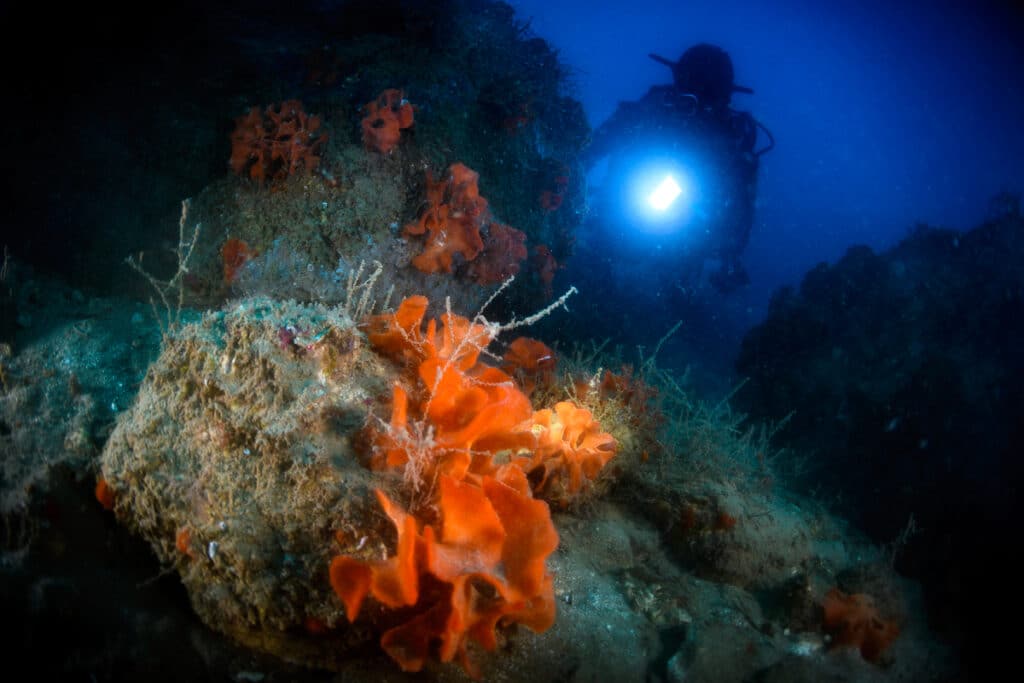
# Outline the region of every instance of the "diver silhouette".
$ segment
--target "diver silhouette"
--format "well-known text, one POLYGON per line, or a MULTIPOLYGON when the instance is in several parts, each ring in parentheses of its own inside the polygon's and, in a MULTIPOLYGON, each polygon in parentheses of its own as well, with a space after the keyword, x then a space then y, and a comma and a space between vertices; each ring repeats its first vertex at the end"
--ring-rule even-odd
POLYGON ((704 43, 688 48, 676 62, 651 53, 650 58, 672 68, 673 84, 654 86, 638 101, 621 102, 611 117, 594 132, 584 157, 588 168, 609 156, 608 173, 590 211, 598 238, 626 252, 632 244, 646 258, 667 260, 663 265, 678 274, 677 288, 686 294, 699 286, 706 261, 717 261, 721 267, 707 279, 716 290, 727 293, 750 282, 739 259, 748 242, 753 223, 759 158, 775 145, 771 133, 748 113, 734 110, 730 105, 733 93, 753 93, 751 89, 735 84, 732 60, 722 48, 704 43), (661 186, 654 186, 660 176, 647 172, 652 158, 658 160, 652 167, 676 168, 675 176, 686 176, 682 179, 666 177, 661 186), (768 136, 768 146, 755 150, 759 128, 768 136), (657 211, 635 211, 639 191, 642 203, 655 205, 657 211), (647 230, 653 237, 638 240, 636 233, 647 230), (673 209, 664 203, 683 194, 673 209), (655 191, 668 193, 663 200, 655 191))

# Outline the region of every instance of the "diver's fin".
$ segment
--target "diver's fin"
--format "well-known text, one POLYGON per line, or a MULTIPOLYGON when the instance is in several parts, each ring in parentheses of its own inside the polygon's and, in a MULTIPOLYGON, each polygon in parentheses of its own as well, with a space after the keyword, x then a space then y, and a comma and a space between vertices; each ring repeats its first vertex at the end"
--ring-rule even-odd
POLYGON ((674 68, 677 64, 673 61, 658 55, 653 53, 649 53, 648 57, 670 68, 674 68))

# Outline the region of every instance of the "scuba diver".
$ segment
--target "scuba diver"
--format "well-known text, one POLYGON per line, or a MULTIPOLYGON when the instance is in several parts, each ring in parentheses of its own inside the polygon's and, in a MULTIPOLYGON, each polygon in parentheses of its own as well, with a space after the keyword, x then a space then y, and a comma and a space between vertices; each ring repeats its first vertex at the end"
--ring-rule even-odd
POLYGON ((651 58, 671 68, 674 84, 653 86, 640 100, 620 103, 613 115, 595 131, 584 158, 588 168, 609 156, 607 177, 591 214, 597 223, 595 237, 625 253, 632 245, 651 268, 650 256, 672 259, 670 268, 680 274, 676 287, 685 294, 696 290, 707 260, 717 260, 721 267, 708 278, 711 285, 725 294, 750 282, 739 258, 747 244, 753 223, 759 157, 775 146, 771 133, 748 113, 730 108, 733 93, 753 93, 751 89, 734 84, 733 62, 725 51, 711 44, 698 44, 686 50, 677 62, 651 53, 651 58), (766 133, 770 143, 756 151, 758 128, 766 133))

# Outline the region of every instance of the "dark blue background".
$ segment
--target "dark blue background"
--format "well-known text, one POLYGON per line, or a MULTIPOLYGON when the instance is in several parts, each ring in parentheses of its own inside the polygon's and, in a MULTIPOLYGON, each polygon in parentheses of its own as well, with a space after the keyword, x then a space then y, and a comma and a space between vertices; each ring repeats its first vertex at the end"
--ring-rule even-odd
MULTIPOLYGON (((512 3, 537 34, 550 42, 572 69, 575 92, 595 128, 611 114, 618 101, 637 99, 652 85, 671 82, 670 70, 646 57, 650 51, 674 60, 688 47, 699 42, 716 43, 731 53, 738 83, 755 89, 754 95, 736 94, 732 106, 752 113, 775 133, 778 147, 763 158, 755 229, 745 259, 754 284, 743 295, 751 324, 761 316, 772 289, 795 280, 819 261, 834 261, 853 243, 885 249, 903 237, 917 222, 960 229, 971 229, 985 217, 989 200, 997 191, 1024 191, 1024 94, 1020 70, 1024 57, 1021 15, 1008 6, 980 3, 817 2, 796 0, 769 2, 646 0, 623 2, 551 2, 547 0, 519 0, 512 3)), ((600 181, 599 166, 590 179, 600 181)))

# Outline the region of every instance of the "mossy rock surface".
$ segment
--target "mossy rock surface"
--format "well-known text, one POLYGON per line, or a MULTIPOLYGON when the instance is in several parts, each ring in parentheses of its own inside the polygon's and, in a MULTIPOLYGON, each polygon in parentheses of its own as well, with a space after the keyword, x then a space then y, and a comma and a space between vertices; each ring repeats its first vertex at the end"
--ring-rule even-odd
POLYGON ((333 659, 370 636, 348 626, 325 576, 331 557, 344 549, 346 539, 357 544, 365 527, 378 528, 371 479, 352 445, 373 405, 388 401, 392 370, 368 349, 353 323, 337 309, 249 299, 208 315, 175 333, 147 374, 134 406, 121 417, 104 451, 101 474, 116 492, 116 517, 149 542, 161 561, 179 572, 194 608, 206 624, 247 645, 269 651, 290 660, 334 668, 333 659), (322 626, 330 635, 315 640, 308 631, 322 626))

